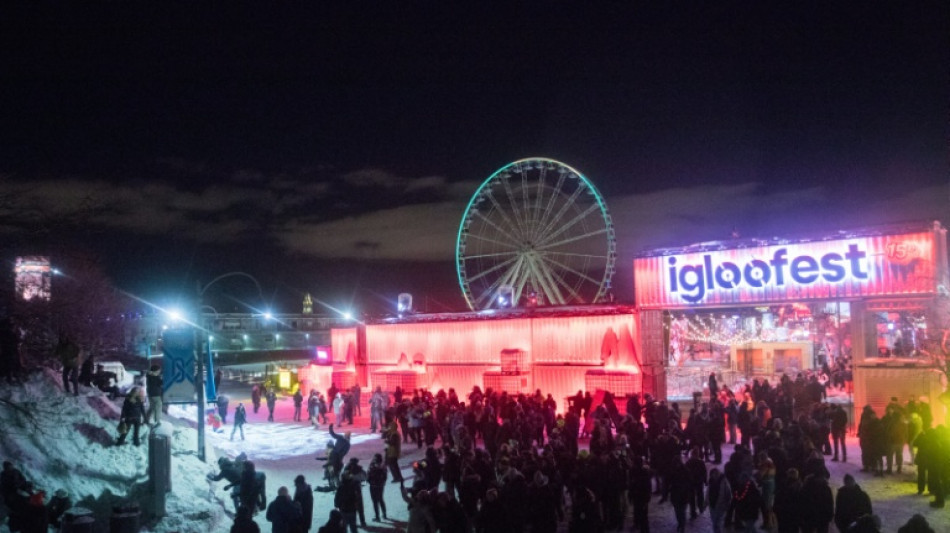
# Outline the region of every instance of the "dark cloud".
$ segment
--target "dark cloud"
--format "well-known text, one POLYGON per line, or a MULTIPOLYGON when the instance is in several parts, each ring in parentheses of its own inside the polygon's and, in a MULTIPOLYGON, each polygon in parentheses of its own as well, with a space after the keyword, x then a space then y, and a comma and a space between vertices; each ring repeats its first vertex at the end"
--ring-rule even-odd
MULTIPOLYGON (((826 232, 860 226, 948 217, 950 187, 933 187, 908 191, 904 194, 867 203, 831 196, 826 188, 816 187, 798 191, 770 192, 759 184, 671 188, 652 193, 606 198, 614 222, 621 260, 626 261, 644 249, 728 238, 734 229, 749 237, 787 236, 810 232, 826 232)), ((319 258, 368 258, 406 260, 449 260, 453 258, 459 221, 467 203, 466 199, 404 206, 328 221, 296 219, 279 230, 278 237, 288 249, 319 258)))

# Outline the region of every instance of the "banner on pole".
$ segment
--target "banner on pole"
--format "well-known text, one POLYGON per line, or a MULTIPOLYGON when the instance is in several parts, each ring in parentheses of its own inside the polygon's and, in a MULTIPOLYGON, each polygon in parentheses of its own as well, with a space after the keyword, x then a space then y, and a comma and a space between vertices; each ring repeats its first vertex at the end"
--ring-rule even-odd
POLYGON ((163 363, 164 403, 192 403, 196 401, 194 380, 196 363, 195 356, 194 332, 190 329, 165 330, 162 337, 164 359, 163 363))

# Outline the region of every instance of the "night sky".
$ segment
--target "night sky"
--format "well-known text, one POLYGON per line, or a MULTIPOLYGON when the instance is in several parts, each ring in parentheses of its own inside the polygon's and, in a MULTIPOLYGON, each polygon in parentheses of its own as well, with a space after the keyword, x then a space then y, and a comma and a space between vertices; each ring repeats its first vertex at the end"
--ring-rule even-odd
MULTIPOLYGON (((7 12, 0 22, 0 227, 5 257, 77 247, 95 252, 117 286, 151 300, 167 302, 226 271, 245 270, 261 280, 269 306, 295 312, 304 291, 335 305, 381 310, 402 290, 433 311, 461 308, 453 261, 455 236, 464 207, 480 182, 509 161, 531 156, 551 156, 580 170, 600 188, 615 219, 620 260, 614 286, 620 300, 632 300, 632 256, 646 248, 728 238, 734 228, 744 236, 794 235, 904 220, 950 220, 947 153, 950 85, 950 10, 944 2, 741 4, 713 2, 651 6, 610 4, 597 11, 563 3, 473 4, 392 2, 344 8, 322 6, 308 11, 232 10, 219 3, 185 7, 75 5, 65 10, 7 12)), ((245 291, 238 281, 224 291, 245 291)))

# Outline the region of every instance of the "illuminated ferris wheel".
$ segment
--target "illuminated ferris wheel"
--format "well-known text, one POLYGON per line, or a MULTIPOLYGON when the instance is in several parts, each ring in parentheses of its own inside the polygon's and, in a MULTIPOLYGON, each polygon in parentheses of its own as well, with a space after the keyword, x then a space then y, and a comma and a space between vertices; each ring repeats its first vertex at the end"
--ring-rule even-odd
POLYGON ((513 162, 501 168, 482 183, 469 202, 460 224, 456 247, 456 263, 459 282, 468 306, 475 311, 499 305, 536 304, 560 305, 597 303, 604 301, 609 293, 616 257, 614 228, 604 200, 593 184, 578 171, 560 162, 544 158, 530 158, 513 162))

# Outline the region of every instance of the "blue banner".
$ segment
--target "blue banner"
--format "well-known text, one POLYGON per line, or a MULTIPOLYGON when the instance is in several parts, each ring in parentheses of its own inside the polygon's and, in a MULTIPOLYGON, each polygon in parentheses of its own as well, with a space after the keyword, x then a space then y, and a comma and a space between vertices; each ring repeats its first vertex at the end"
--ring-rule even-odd
POLYGON ((190 329, 171 329, 163 332, 162 338, 164 359, 163 363, 164 399, 165 403, 192 403, 196 402, 195 393, 195 357, 194 332, 190 329))

